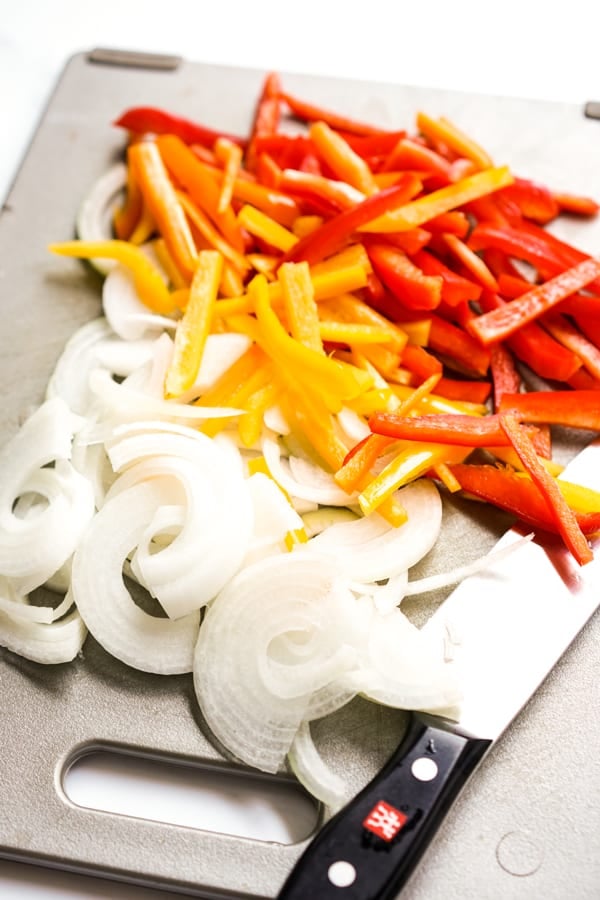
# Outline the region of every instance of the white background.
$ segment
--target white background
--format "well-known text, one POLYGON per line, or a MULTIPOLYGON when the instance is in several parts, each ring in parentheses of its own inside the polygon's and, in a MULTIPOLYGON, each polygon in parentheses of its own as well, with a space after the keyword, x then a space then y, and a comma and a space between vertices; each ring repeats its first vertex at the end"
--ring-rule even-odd
MULTIPOLYGON (((0 199, 5 196, 52 89, 68 56, 98 46, 176 54, 197 61, 366 79, 580 103, 600 98, 600 57, 598 41, 600 14, 592 0, 562 2, 461 0, 412 0, 408 4, 399 0, 303 0, 299 3, 282 0, 210 0, 170 0, 161 4, 142 0, 103 0, 94 4, 79 0, 0 0, 0 199)), ((0 896, 6 900, 54 898, 116 898, 120 900, 161 900, 169 895, 0 861, 0 896)))

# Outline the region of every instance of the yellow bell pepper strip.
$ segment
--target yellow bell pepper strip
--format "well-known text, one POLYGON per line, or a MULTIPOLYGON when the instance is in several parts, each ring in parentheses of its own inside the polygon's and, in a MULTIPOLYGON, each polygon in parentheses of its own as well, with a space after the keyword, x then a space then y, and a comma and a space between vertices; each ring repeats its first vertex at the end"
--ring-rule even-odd
MULTIPOLYGON (((251 371, 243 383, 239 383, 234 391, 227 398, 227 405, 237 410, 246 410, 251 397, 267 385, 272 385, 273 373, 273 368, 268 359, 264 364, 251 371)), ((231 424, 233 420, 227 417, 209 420, 205 423, 202 430, 209 436, 213 437, 231 424)), ((240 416, 236 416, 239 431, 240 416)))
POLYGON ((366 224, 359 226, 359 231, 383 233, 406 231, 425 224, 431 219, 462 206, 470 201, 493 192, 513 182, 513 177, 508 167, 498 167, 485 170, 466 177, 455 183, 441 188, 423 196, 366 224))
POLYGON ((167 134, 159 137, 156 143, 164 164, 176 183, 184 189, 197 207, 205 213, 230 245, 241 255, 244 251, 244 239, 234 212, 228 204, 220 211, 221 197, 226 176, 222 175, 221 186, 207 172, 190 148, 176 136, 167 134))
POLYGON ((292 337, 319 353, 323 354, 323 344, 320 334, 319 313, 314 297, 314 291, 308 264, 304 263, 283 263, 278 270, 278 278, 282 291, 284 313, 286 317, 292 337))
POLYGON ((390 343, 394 340, 388 329, 381 326, 357 323, 336 321, 322 317, 318 327, 321 340, 329 343, 353 346, 376 345, 390 343))
POLYGON ((198 256, 198 263, 191 283, 188 302, 182 318, 178 321, 175 334, 173 355, 165 377, 165 397, 177 397, 192 387, 199 371, 205 344, 211 325, 214 305, 221 276, 223 258, 219 252, 204 249, 198 256))
POLYGON ((528 436, 516 418, 505 414, 500 417, 500 423, 521 461, 548 505, 558 532, 569 550, 581 567, 593 560, 593 553, 579 525, 575 514, 568 505, 559 488, 556 481, 546 470, 539 460, 534 447, 528 436))
POLYGON ((132 273, 136 289, 143 302, 153 311, 163 315, 169 315, 177 308, 173 295, 169 291, 160 273, 143 251, 138 247, 126 241, 118 240, 97 241, 99 242, 75 241, 51 244, 48 249, 55 254, 85 259, 102 258, 115 260, 123 265, 132 273))
POLYGON ((312 449, 333 472, 338 468, 347 452, 347 447, 343 444, 334 427, 334 420, 323 397, 311 386, 309 389, 300 387, 300 383, 287 371, 279 370, 278 374, 283 388, 280 395, 280 404, 285 418, 294 432, 302 434, 312 449))
POLYGON ((320 304, 321 316, 330 320, 363 325, 381 329, 387 336, 381 340, 389 345, 391 349, 399 353, 403 353, 408 341, 408 336, 404 330, 391 322, 359 298, 349 293, 344 293, 320 304))
POLYGON ((229 406, 229 399, 244 386, 255 371, 266 364, 267 358, 263 351, 256 344, 252 344, 220 377, 214 384, 210 386, 197 401, 197 405, 229 406))
POLYGON ((285 253, 289 250, 298 242, 298 238, 289 230, 253 206, 246 203, 238 213, 238 223, 251 234, 259 238, 271 246, 285 253))
POLYGON ((442 117, 436 120, 420 111, 416 118, 417 126, 420 132, 435 145, 441 144, 451 150, 456 155, 470 160, 479 169, 487 169, 493 166, 493 162, 487 152, 472 140, 469 136, 465 134, 446 118, 442 117))
POLYGON ((572 390, 534 391, 527 393, 505 393, 501 400, 499 409, 500 413, 508 413, 522 421, 535 424, 540 423, 570 427, 598 432, 600 432, 600 395, 595 390, 578 390, 575 394, 572 390))
POLYGON ((341 180, 367 195, 377 192, 377 186, 370 168, 364 159, 356 153, 344 138, 323 121, 312 123, 309 129, 310 138, 317 154, 327 165, 330 170, 341 180))
MULTIPOLYGON (((490 503, 512 514, 525 524, 534 529, 557 533, 556 522, 544 497, 531 478, 511 469, 488 465, 462 464, 453 464, 449 468, 460 484, 462 490, 467 494, 490 503)), ((581 511, 573 510, 579 526, 584 534, 594 534, 600 531, 600 504, 596 504, 597 494, 591 492, 592 496, 587 505, 592 508, 581 511)), ((569 494, 570 488, 559 478, 556 485, 565 498, 570 500, 569 494)))
MULTIPOLYGON (((166 244, 163 238, 158 238, 153 241, 152 246, 160 264, 165 271, 170 283, 176 291, 187 291, 188 287, 183 277, 175 264, 166 244)), ((185 302, 187 303, 187 297, 185 302)))
POLYGON ((564 299, 592 282, 600 276, 600 259, 589 258, 562 272, 551 279, 535 287, 520 297, 501 307, 471 320, 468 326, 470 330, 484 345, 505 339, 552 308, 564 299))
POLYGON ((188 219, 210 246, 217 250, 243 275, 249 270, 250 266, 244 255, 236 250, 222 235, 212 223, 208 216, 195 204, 191 197, 183 192, 177 192, 178 199, 188 219))
POLYGON ((244 405, 245 413, 239 418, 238 429, 242 444, 246 447, 252 447, 256 445, 261 436, 263 428, 263 422, 265 411, 276 403, 279 393, 279 387, 271 382, 256 389, 249 397, 244 405))
POLYGON ((134 244, 140 246, 148 241, 152 235, 156 233, 158 229, 151 211, 147 203, 143 201, 140 215, 133 230, 129 236, 128 240, 134 244))
POLYGON ((220 188, 219 198, 216 211, 218 215, 225 215, 231 204, 235 182, 241 167, 243 153, 240 147, 232 142, 225 138, 220 138, 215 142, 214 149, 215 155, 223 167, 223 176, 220 188))
POLYGON ((440 463, 454 463, 461 462, 472 452, 472 448, 430 443, 422 443, 414 441, 398 452, 394 459, 361 491, 358 500, 364 515, 369 515, 378 508, 383 501, 390 497, 396 490, 420 477, 440 463))
POLYGON ((130 146, 129 159, 144 198, 160 232, 165 241, 174 260, 186 280, 191 281, 197 261, 197 250, 185 215, 156 144, 150 141, 142 141, 130 146))
POLYGON ((312 386, 325 398, 331 412, 338 412, 346 400, 356 396, 369 388, 373 382, 371 376, 357 368, 324 355, 304 346, 287 333, 271 307, 268 286, 264 276, 256 275, 248 288, 254 300, 256 315, 260 330, 260 345, 282 370, 288 371, 294 379, 306 386, 312 386))

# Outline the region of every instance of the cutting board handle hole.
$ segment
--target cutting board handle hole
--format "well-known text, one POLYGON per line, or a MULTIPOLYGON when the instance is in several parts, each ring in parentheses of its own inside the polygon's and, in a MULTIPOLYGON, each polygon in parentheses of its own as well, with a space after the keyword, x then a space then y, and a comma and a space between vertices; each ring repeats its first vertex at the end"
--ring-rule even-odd
POLYGON ((188 763, 95 747, 86 752, 81 752, 65 766, 61 781, 64 792, 69 801, 79 807, 130 817, 189 827, 200 830, 283 844, 293 844, 310 836, 317 828, 320 814, 318 804, 292 779, 226 768, 209 763, 188 763))

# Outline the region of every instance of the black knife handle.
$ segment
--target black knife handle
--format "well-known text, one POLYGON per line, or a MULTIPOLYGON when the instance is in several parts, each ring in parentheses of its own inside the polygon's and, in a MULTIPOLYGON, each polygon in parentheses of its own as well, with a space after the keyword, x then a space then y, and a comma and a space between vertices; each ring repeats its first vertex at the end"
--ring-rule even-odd
POLYGON ((413 713, 407 733, 398 749, 379 774, 345 807, 327 822, 308 847, 290 874, 278 896, 278 900, 388 900, 395 897, 410 875, 454 800, 491 744, 490 740, 481 740, 458 733, 441 719, 413 713))

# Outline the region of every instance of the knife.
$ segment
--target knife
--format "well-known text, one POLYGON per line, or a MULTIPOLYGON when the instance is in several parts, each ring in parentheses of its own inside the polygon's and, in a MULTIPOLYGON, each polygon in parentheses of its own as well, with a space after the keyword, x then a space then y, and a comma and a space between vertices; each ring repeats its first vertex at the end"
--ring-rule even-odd
MULTIPOLYGON (((413 713, 405 737, 384 768, 352 801, 327 822, 306 849, 283 885, 277 900, 392 900, 406 883, 447 812, 474 771, 600 605, 600 559, 580 568, 564 545, 552 535, 541 535, 517 548, 493 567, 462 582, 423 627, 430 637, 447 647, 450 636, 454 661, 464 694, 457 720, 426 713, 413 713)), ((581 451, 564 471, 565 479, 600 490, 600 438, 581 451)), ((497 546, 517 541, 523 535, 516 528, 506 533, 497 546)), ((596 551, 600 554, 600 539, 596 539, 596 551)))

